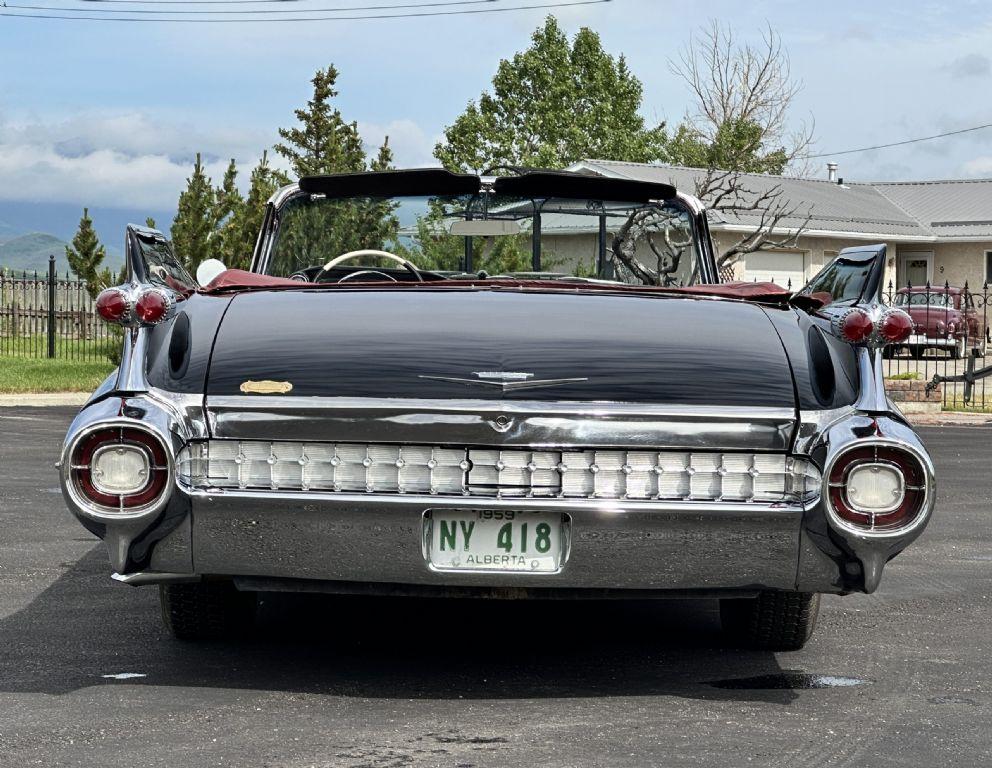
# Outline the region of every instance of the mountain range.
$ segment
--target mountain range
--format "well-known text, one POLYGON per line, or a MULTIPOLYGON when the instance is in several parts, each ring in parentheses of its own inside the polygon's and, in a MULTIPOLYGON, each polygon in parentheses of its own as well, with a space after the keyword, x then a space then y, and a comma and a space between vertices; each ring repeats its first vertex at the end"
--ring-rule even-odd
POLYGON ((7 270, 15 272, 28 271, 36 271, 40 274, 47 273, 50 254, 56 256, 56 270, 61 275, 70 269, 65 254, 65 241, 46 233, 34 232, 10 238, 0 237, 0 265, 7 270))
MULTIPOLYGON (((49 255, 56 255, 56 270, 63 275, 69 268, 65 255, 65 246, 74 236, 83 212, 82 206, 62 203, 38 203, 0 200, 0 267, 11 270, 47 272, 49 255)), ((151 210, 122 207, 96 207, 88 209, 94 228, 107 253, 104 264, 116 270, 123 264, 123 242, 125 226, 129 223, 144 224, 147 217, 155 218, 157 227, 167 233, 174 214, 170 211, 151 210)))

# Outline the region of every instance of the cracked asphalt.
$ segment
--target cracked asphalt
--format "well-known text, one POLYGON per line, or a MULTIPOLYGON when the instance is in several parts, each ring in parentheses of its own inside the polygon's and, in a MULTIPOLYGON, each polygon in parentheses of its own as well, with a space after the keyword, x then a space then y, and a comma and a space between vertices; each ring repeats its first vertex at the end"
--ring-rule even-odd
POLYGON ((992 603, 992 427, 921 428, 935 459, 940 485, 936 518, 919 541, 888 566, 879 593, 824 598, 818 630, 805 650, 793 653, 742 652, 721 647, 714 606, 706 602, 516 604, 284 596, 265 601, 257 634, 236 644, 190 645, 170 640, 161 626, 156 590, 113 584, 103 549, 64 509, 53 464, 73 408, 3 408, 0 416, 0 766, 342 766, 346 768, 529 766, 985 766, 992 763, 992 603))

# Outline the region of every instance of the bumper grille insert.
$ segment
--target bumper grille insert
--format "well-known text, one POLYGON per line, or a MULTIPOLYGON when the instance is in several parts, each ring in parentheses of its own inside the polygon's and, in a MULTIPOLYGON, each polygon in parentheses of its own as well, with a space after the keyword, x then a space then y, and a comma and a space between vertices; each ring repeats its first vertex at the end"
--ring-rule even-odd
POLYGON ((350 443, 334 443, 216 439, 188 444, 178 458, 178 481, 189 488, 385 494, 423 494, 478 497, 674 500, 721 502, 799 503, 813 501, 820 493, 820 472, 807 461, 783 454, 626 450, 543 450, 350 443))

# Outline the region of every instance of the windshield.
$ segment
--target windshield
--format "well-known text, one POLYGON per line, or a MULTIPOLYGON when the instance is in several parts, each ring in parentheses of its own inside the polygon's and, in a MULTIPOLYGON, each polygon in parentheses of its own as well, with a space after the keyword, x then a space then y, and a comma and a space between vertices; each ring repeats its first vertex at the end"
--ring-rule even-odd
POLYGON ((282 205, 264 269, 267 274, 319 282, 338 282, 349 279, 402 281, 412 279, 412 271, 399 260, 407 261, 431 279, 483 277, 574 279, 607 279, 633 284, 684 286, 700 282, 699 254, 691 216, 673 203, 637 203, 580 199, 502 197, 485 191, 474 195, 382 198, 378 197, 325 198, 321 195, 298 195, 282 205), (338 256, 361 250, 386 252, 357 254, 325 270, 338 256))

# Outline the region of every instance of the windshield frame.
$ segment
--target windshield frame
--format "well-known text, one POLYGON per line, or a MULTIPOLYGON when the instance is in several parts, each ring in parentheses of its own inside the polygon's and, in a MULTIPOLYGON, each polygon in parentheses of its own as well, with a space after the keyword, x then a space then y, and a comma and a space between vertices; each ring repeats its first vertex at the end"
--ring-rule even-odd
MULTIPOLYGON (((696 284, 714 284, 719 282, 708 224, 702 204, 694 198, 671 190, 675 193, 670 196, 657 199, 631 200, 631 205, 652 203, 672 206, 686 213, 693 231, 696 284)), ((315 193, 308 192, 299 183, 286 186, 276 192, 268 202, 253 256, 251 271, 260 274, 266 274, 272 262, 274 248, 278 240, 280 220, 287 205, 301 197, 309 197, 315 193)), ((544 192, 550 181, 557 181, 563 177, 569 181, 589 178, 576 174, 562 172, 543 174, 539 184, 544 192)), ((569 194, 566 186, 555 190, 555 198, 586 199, 583 188, 588 188, 588 183, 580 183, 574 194, 569 194)), ((501 194, 499 179, 485 178, 480 180, 480 193, 501 194)), ((663 189, 665 185, 654 185, 642 184, 638 189, 635 182, 634 188, 630 184, 604 187, 618 191, 625 189, 635 192, 631 197, 641 197, 645 187, 657 187, 663 189)), ((407 197, 421 197, 432 194, 429 188, 421 190, 415 194, 405 190, 406 194, 389 193, 390 189, 384 188, 386 196, 396 199, 407 197)), ((365 197, 369 195, 357 195, 337 194, 334 198, 365 197)), ((625 284, 615 279, 605 278, 609 283, 625 284)), ((609 202, 627 202, 611 197, 609 202)), ((608 182, 612 180, 600 178, 596 182, 608 182)), ((570 278, 581 283, 582 278, 570 278)))

